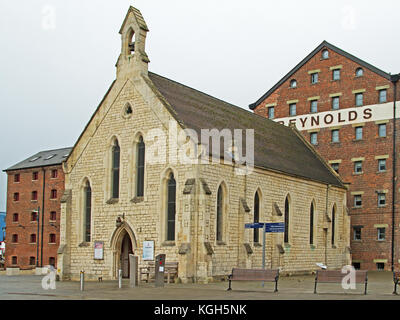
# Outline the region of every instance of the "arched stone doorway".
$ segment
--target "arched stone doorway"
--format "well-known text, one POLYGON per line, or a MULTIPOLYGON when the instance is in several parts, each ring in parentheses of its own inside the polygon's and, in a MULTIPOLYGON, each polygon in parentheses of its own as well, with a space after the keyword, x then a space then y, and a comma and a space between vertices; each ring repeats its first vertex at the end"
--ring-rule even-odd
POLYGON ((125 221, 122 225, 115 230, 110 243, 113 250, 114 259, 113 260, 113 274, 115 279, 119 278, 118 277, 118 270, 122 269, 122 274, 123 278, 129 278, 129 254, 134 254, 137 246, 136 239, 132 230, 125 221))
POLYGON ((120 255, 120 267, 122 270, 122 277, 125 278, 129 278, 130 275, 129 270, 130 272, 129 263, 129 254, 133 254, 132 243, 130 237, 128 233, 125 233, 125 234, 122 240, 120 255))

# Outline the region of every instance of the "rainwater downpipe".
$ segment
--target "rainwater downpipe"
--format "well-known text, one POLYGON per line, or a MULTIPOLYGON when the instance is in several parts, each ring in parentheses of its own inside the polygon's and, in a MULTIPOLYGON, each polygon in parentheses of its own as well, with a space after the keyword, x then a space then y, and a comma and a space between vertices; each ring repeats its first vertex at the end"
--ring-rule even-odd
POLYGON ((392 192, 392 236, 391 243, 392 241, 391 250, 391 269, 393 273, 394 267, 395 243, 395 213, 396 191, 396 181, 397 177, 396 168, 397 161, 396 150, 396 111, 397 89, 397 83, 400 78, 400 74, 394 74, 396 75, 391 75, 391 79, 390 79, 393 84, 394 91, 393 120, 393 153, 392 155, 393 159, 392 192))
POLYGON ((43 185, 42 202, 42 219, 41 242, 41 267, 43 267, 43 242, 44 224, 44 219, 45 201, 45 174, 46 172, 44 168, 42 168, 43 176, 43 185))

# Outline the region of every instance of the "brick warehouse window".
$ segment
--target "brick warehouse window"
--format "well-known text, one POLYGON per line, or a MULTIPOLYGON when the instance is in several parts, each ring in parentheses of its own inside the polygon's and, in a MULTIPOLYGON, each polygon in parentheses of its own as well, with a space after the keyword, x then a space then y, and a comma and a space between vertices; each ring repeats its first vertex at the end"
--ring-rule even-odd
POLYGON ((14 213, 13 216, 12 221, 14 222, 18 222, 19 221, 19 217, 18 213, 14 213))
POLYGON ((377 270, 383 271, 385 267, 385 263, 376 263, 377 267, 377 270))
POLYGON ((51 178, 53 178, 53 179, 58 177, 58 171, 59 170, 55 169, 51 171, 51 178))
POLYGON ((51 199, 57 199, 57 191, 58 190, 54 189, 52 191, 51 189, 50 198, 51 199))
POLYGON ((354 198, 354 207, 357 208, 361 208, 362 206, 362 196, 360 195, 355 195, 354 198))
POLYGON ((363 93, 357 93, 355 96, 355 100, 356 106, 363 106, 363 93))
POLYGON ((386 238, 386 228, 377 228, 378 241, 384 241, 386 238))
POLYGON ((352 265, 356 270, 360 270, 361 268, 361 264, 358 262, 353 262, 352 265))
POLYGON ((355 140, 362 140, 363 138, 363 127, 359 126, 361 127, 355 127, 355 140))
POLYGON ((332 110, 339 110, 340 108, 340 98, 338 97, 333 97, 332 100, 332 110))
POLYGON ((55 266, 55 258, 53 257, 49 257, 49 265, 53 266, 54 268, 55 266))
POLYGON ((19 201, 19 197, 20 199, 19 194, 20 193, 14 193, 13 196, 13 200, 15 201, 19 201))
POLYGON ((49 237, 49 243, 56 243, 56 234, 50 234, 49 237))
POLYGON ((386 159, 379 159, 378 162, 378 171, 381 172, 385 172, 386 170, 386 159))
POLYGON ((290 81, 290 88, 297 88, 297 81, 294 79, 290 81))
POLYGON ((295 116, 296 114, 296 103, 292 103, 294 104, 290 104, 289 107, 289 116, 295 116))
POLYGON ((318 143, 318 141, 317 136, 318 136, 317 132, 312 132, 314 133, 310 133, 310 143, 313 145, 317 145, 318 143))
POLYGON ((332 143, 336 143, 340 142, 339 137, 339 130, 337 129, 333 130, 331 132, 331 141, 332 143))
POLYGON ((325 49, 325 50, 322 51, 321 58, 324 60, 329 58, 329 51, 325 49))
POLYGON ((362 68, 357 68, 355 73, 356 77, 362 77, 364 74, 364 72, 362 68))
POLYGON ((12 243, 18 243, 18 234, 13 234, 12 237, 12 243))
POLYGON ((30 243, 36 243, 37 239, 36 238, 36 234, 31 234, 30 237, 30 243))
POLYGON ((363 172, 362 169, 362 161, 355 161, 354 164, 354 173, 355 173, 359 174, 363 172))
POLYGON ((270 119, 274 119, 274 107, 269 107, 268 110, 268 118, 270 119))
POLYGON ((317 113, 318 111, 318 100, 312 100, 310 103, 310 112, 313 113, 317 113))
POLYGON ((38 215, 38 213, 36 212, 31 212, 31 221, 33 222, 37 221, 38 215))
POLYGON ((56 212, 55 211, 51 211, 50 214, 50 221, 56 221, 56 212))
POLYGON ((29 259, 29 265, 35 265, 36 263, 36 258, 31 256, 29 259))
POLYGON ((20 174, 15 174, 14 177, 14 182, 16 183, 20 182, 20 174))
POLYGON ((32 180, 34 181, 38 180, 38 171, 37 173, 36 171, 32 173, 32 180))
POLYGON ((386 124, 379 124, 378 127, 378 133, 379 137, 386 137, 387 132, 386 128, 386 124))
POLYGON ((384 193, 378 193, 378 207, 384 207, 386 204, 386 194, 384 193))
POLYGON ((362 236, 360 235, 362 235, 361 231, 362 233, 362 228, 358 226, 354 226, 356 227, 353 227, 353 240, 356 241, 360 241, 362 240, 362 236))
POLYGON ((12 260, 11 258, 12 262, 12 265, 17 265, 18 263, 18 261, 17 256, 12 256, 12 260))
POLYGON ((387 90, 385 89, 381 90, 379 90, 379 103, 383 103, 387 102, 387 90))
POLYGON ((339 173, 339 163, 332 163, 331 166, 333 170, 337 173, 339 173))
POLYGON ((334 69, 332 72, 332 80, 335 81, 340 80, 340 69, 334 69))
POLYGON ((38 197, 37 191, 33 191, 31 194, 31 200, 33 201, 37 201, 38 197))
POLYGON ((311 84, 315 84, 318 83, 318 73, 316 72, 317 73, 312 73, 311 76, 311 84))

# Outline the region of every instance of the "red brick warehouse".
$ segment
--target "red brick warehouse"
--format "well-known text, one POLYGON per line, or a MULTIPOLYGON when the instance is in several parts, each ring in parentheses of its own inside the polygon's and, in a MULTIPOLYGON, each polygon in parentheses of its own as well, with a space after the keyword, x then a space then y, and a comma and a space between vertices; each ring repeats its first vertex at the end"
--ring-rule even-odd
MULTIPOLYGON (((254 103, 249 106, 255 113, 286 125, 294 125, 329 163, 348 185, 347 204, 351 218, 351 249, 353 264, 356 268, 373 270, 390 269, 399 267, 400 256, 399 221, 399 203, 400 197, 396 177, 399 172, 399 163, 394 156, 400 149, 399 141, 395 133, 393 113, 396 109, 396 119, 400 116, 400 105, 398 101, 400 95, 399 74, 391 75, 348 53, 324 41, 274 86, 254 103)), ((325 208, 320 208, 320 214, 324 213, 325 208)))
POLYGON ((5 170, 8 176, 7 189, 6 239, 5 266, 9 268, 31 269, 48 265, 57 266, 57 252, 59 244, 60 224, 60 201, 64 191, 64 175, 61 164, 65 160, 72 148, 65 148, 56 150, 43 151, 5 170))

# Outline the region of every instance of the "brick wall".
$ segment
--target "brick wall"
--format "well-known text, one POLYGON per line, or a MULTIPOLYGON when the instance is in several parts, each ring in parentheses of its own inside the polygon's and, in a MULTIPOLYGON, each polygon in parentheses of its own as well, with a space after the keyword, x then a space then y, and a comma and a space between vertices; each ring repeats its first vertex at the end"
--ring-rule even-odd
POLYGON ((7 214, 6 221, 7 225, 6 248, 6 267, 18 267, 22 269, 30 269, 35 267, 37 254, 37 240, 31 244, 31 234, 35 234, 38 239, 37 221, 31 221, 31 217, 32 211, 37 210, 40 206, 39 255, 39 264, 48 265, 52 256, 57 261, 57 252, 59 244, 60 212, 60 199, 64 191, 64 174, 60 165, 48 167, 8 171, 7 198, 7 214), (45 187, 43 243, 43 257, 41 256, 42 232, 43 192, 43 170, 45 170, 45 187), (52 190, 57 190, 57 195, 56 199, 50 199, 52 190), (55 243, 50 243, 50 234, 56 234, 56 239, 55 243), (13 243, 12 238, 13 234, 18 234, 18 243, 13 243), (50 212, 56 212, 56 220, 50 220, 50 212), (57 169, 57 178, 52 178, 51 171, 57 169), (14 193, 19 193, 19 201, 14 201, 13 197, 14 193), (19 182, 14 182, 14 175, 18 173, 20 177, 19 182), (32 200, 32 192, 37 191, 37 200, 32 200), (13 214, 18 213, 18 221, 13 223, 13 214), (12 263, 12 256, 17 256, 17 264, 12 263), (30 257, 35 257, 35 265, 30 264, 30 257), (37 179, 33 180, 33 173, 37 171, 37 179))
MULTIPOLYGON (((350 183, 347 201, 347 205, 350 211, 352 226, 362 226, 362 241, 351 241, 352 259, 361 263, 361 268, 374 270, 378 269, 375 260, 387 260, 385 267, 388 271, 391 266, 392 186, 393 162, 392 151, 393 122, 390 118, 387 124, 387 136, 381 139, 378 135, 378 124, 374 122, 363 122, 363 137, 360 141, 355 140, 355 127, 350 124, 339 127, 340 143, 331 143, 331 128, 321 128, 317 131, 318 143, 314 148, 327 160, 341 160, 339 167, 339 173, 344 181, 350 183), (377 241, 377 225, 387 224, 386 241, 377 241), (385 172, 378 172, 378 161, 375 156, 389 155, 386 164, 387 168, 385 172), (377 190, 386 190, 386 205, 378 209, 377 190), (354 208, 354 197, 352 193, 359 191, 364 192, 362 196, 362 208, 354 208), (354 174, 354 158, 364 158, 362 165, 362 174, 354 174)), ((393 102, 394 95, 393 84, 382 76, 362 66, 333 50, 329 50, 330 57, 325 60, 321 58, 322 49, 308 61, 291 77, 255 108, 254 112, 268 118, 268 105, 275 104, 275 119, 289 117, 289 106, 286 101, 297 100, 297 115, 303 115, 310 114, 310 97, 318 97, 318 113, 332 110, 330 94, 340 93, 340 109, 352 108, 356 107, 354 90, 365 89, 364 96, 364 106, 379 104, 377 87, 384 86, 390 86, 387 90, 387 102, 393 102), (340 67, 341 73, 341 80, 332 81, 332 67, 340 67), (319 82, 312 85, 309 71, 319 70, 319 82), (362 77, 355 77, 355 69, 363 67, 364 73, 362 77), (297 88, 290 88, 290 82, 293 78, 297 80, 297 88)), ((399 256, 398 239, 396 238, 395 262, 397 267, 399 256)), ((311 132, 304 130, 303 134, 309 142, 311 132)), ((396 201, 396 211, 398 216, 398 201, 396 201)), ((397 94, 398 100, 400 99, 400 87, 397 94)), ((395 225, 397 232, 398 221, 395 225)), ((352 231, 351 238, 355 237, 352 231)), ((297 129, 302 130, 301 126, 297 129)))

